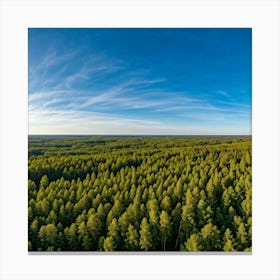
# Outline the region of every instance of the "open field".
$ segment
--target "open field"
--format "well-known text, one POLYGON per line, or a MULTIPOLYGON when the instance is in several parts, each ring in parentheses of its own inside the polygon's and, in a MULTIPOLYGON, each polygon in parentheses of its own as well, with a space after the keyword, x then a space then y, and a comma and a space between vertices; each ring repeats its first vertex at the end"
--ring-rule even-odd
POLYGON ((252 179, 251 152, 251 136, 35 136, 29 136, 28 185, 28 193, 29 251, 251 251, 252 221, 251 209, 252 179))

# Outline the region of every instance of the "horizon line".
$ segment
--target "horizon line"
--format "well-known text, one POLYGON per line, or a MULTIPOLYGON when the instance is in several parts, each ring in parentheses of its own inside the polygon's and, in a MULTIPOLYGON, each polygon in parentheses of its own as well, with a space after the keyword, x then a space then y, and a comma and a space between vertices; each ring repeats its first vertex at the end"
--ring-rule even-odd
POLYGON ((28 136, 252 136, 252 134, 28 134, 28 136))

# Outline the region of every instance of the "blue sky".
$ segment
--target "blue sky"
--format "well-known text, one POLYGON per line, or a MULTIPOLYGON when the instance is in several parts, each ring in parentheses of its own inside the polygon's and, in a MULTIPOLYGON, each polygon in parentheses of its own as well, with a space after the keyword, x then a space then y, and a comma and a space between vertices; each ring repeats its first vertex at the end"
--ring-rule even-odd
POLYGON ((199 28, 169 29, 133 28, 129 29, 109 28, 75 29, 65 28, 61 29, 53 28, 49 29, 31 28, 28 32, 28 52, 29 134, 182 134, 186 135, 197 134, 251 134, 251 28, 199 28))

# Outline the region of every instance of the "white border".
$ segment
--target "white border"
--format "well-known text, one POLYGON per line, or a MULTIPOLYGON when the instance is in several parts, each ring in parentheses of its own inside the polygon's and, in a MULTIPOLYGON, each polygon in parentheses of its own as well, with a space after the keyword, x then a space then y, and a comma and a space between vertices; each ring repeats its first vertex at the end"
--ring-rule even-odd
POLYGON ((7 1, 0 0, 1 38, 1 161, 1 179, 0 208, 1 212, 0 279, 143 279, 280 279, 279 236, 279 145, 279 33, 279 2, 271 0, 252 0, 234 1, 230 0, 212 1, 102 1, 7 1), (107 256, 93 255, 41 256, 28 255, 27 248, 27 124, 27 27, 253 27, 253 255, 157 255, 116 255, 107 256))

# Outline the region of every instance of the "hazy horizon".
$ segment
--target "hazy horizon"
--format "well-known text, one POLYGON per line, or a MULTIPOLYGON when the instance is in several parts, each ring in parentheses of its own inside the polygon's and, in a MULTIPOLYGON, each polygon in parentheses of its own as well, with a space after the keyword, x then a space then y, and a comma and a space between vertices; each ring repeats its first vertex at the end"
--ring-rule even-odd
POLYGON ((129 137, 132 136, 155 136, 160 137, 160 136, 164 137, 168 136, 173 137, 177 136, 188 137, 197 137, 195 136, 204 137, 228 137, 241 136, 248 137, 253 135, 251 134, 207 134, 209 135, 203 134, 28 134, 28 136, 125 136, 129 137))

